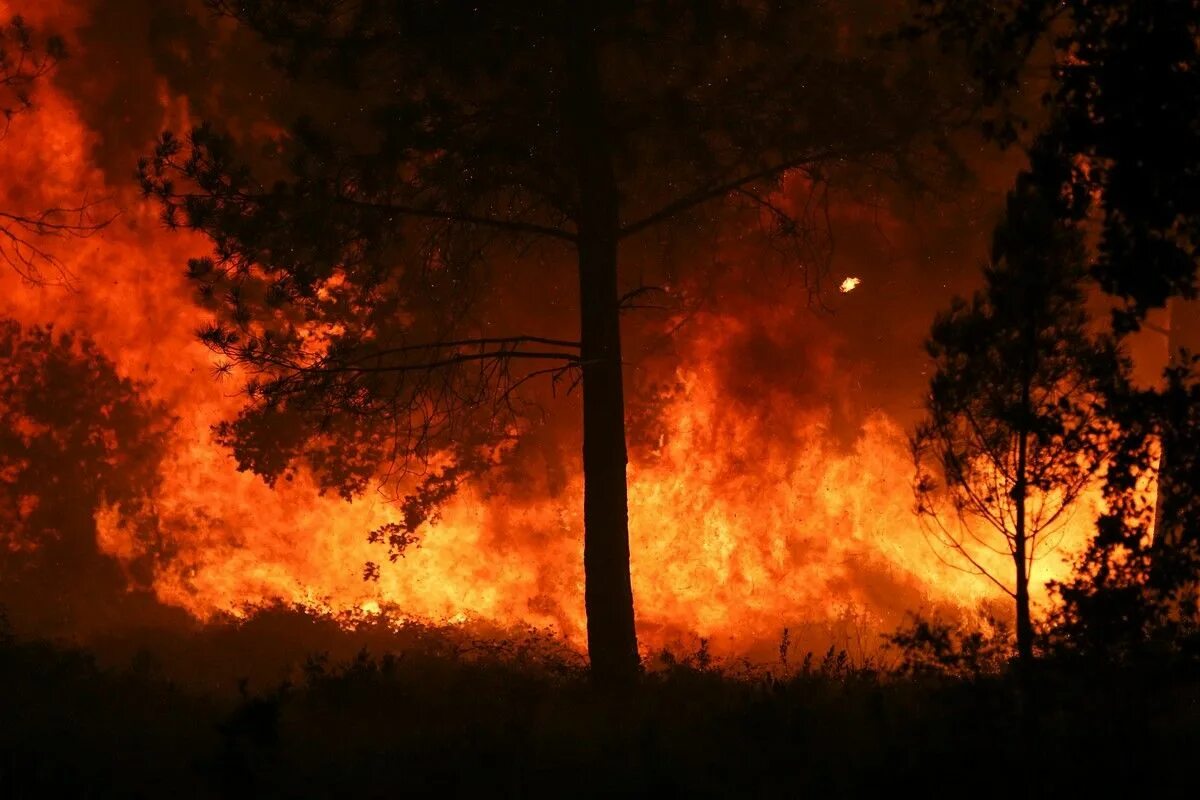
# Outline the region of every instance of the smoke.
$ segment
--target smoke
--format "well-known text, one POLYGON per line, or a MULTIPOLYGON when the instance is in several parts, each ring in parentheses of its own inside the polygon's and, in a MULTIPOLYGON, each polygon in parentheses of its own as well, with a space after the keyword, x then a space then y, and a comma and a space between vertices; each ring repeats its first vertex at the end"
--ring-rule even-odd
MULTIPOLYGON (((93 537, 97 548, 122 564, 153 564, 146 581, 157 598, 200 619, 282 599, 332 611, 384 609, 433 621, 481 620, 549 628, 580 644, 583 637, 578 396, 542 386, 529 430, 498 472, 464 488, 400 563, 385 566, 377 583, 362 581, 363 564, 383 555, 366 541, 367 532, 398 517, 387 496, 373 492, 351 504, 324 496, 303 473, 271 490, 215 445, 209 428, 238 409, 237 385, 219 380, 194 332, 205 320, 182 273, 187 259, 208 252, 205 240, 166 231, 133 182, 134 165, 160 131, 217 115, 248 142, 265 132, 260 119, 283 118, 290 94, 252 42, 197 4, 123 0, 100 3, 38 3, 22 10, 31 22, 64 32, 73 55, 0 145, 4 207, 42 208, 102 197, 116 216, 109 228, 86 240, 48 241, 69 272, 63 285, 29 286, 8 272, 0 274, 0 316, 81 332, 173 422, 152 482, 156 535, 147 538, 128 504, 111 497, 96 500, 92 525, 63 535, 93 537)), ((967 608, 995 597, 986 582, 946 567, 925 541, 913 515, 905 431, 919 408, 926 378, 920 345, 934 311, 971 286, 1012 167, 990 165, 970 189, 935 203, 870 184, 832 198, 828 260, 802 275, 766 262, 733 220, 667 254, 648 245, 629 255, 629 280, 668 285, 667 308, 631 314, 626 323, 632 454, 630 482, 635 592, 643 641, 653 648, 703 635, 741 651, 777 637, 781 627, 873 631, 893 625, 905 609, 932 603, 967 608), (862 278, 854 292, 840 295, 835 288, 846 274, 862 278), (813 292, 817 267, 827 269, 822 292, 813 292)), ((571 333, 572 308, 516 293, 492 321, 536 320, 550 331, 571 333)), ((568 287, 516 281, 555 293, 568 287)))

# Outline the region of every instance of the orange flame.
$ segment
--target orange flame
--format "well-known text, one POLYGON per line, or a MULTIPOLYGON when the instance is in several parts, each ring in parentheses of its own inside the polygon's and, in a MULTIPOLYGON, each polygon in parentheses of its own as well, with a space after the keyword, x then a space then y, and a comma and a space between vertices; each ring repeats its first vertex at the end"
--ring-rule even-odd
MULTIPOLYGON (((29 287, 8 272, 0 272, 0 312, 28 323, 51 321, 88 332, 127 375, 152 381, 149 391, 178 415, 178 435, 163 472, 156 506, 174 553, 161 564, 153 587, 159 598, 201 618, 278 598, 328 610, 395 611, 417 618, 455 622, 471 618, 552 628, 577 645, 583 643, 581 475, 569 471, 554 497, 494 498, 469 485, 445 510, 439 523, 421 530, 421 544, 374 582, 362 581, 363 564, 380 556, 365 534, 393 518, 393 507, 373 495, 350 504, 322 496, 305 476, 273 490, 244 473, 212 441, 208 428, 238 407, 233 386, 212 380, 210 356, 192 335, 202 320, 179 266, 208 245, 192 236, 167 234, 131 186, 109 186, 88 156, 95 141, 70 98, 49 86, 39 97, 40 111, 16 124, 0 151, 8 204, 63 205, 84 195, 112 197, 123 213, 106 232, 90 240, 60 243, 59 253, 72 276, 72 287, 29 287)), ((935 602, 967 609, 997 596, 987 581, 948 567, 926 541, 912 512, 911 467, 903 428, 880 411, 868 416, 848 445, 832 436, 827 412, 793 409, 787 397, 762 399, 772 410, 772 427, 728 400, 714 374, 733 318, 720 318, 707 331, 660 408, 663 432, 656 447, 635 449, 629 471, 634 587, 642 643, 652 649, 698 635, 743 652, 777 636, 783 626, 828 626, 851 615, 868 631, 892 626, 904 610, 935 602)), ((143 547, 119 507, 104 507, 97 515, 98 545, 117 559, 132 559, 143 547)), ((1077 546, 1085 538, 1092 514, 1077 513, 1067 540, 1077 546)), ((163 97, 169 116, 187 115, 182 103, 163 97)), ((1045 578, 1066 570, 1050 559, 1042 567, 1045 578)), ((861 279, 848 276, 840 291, 851 292, 861 279)))

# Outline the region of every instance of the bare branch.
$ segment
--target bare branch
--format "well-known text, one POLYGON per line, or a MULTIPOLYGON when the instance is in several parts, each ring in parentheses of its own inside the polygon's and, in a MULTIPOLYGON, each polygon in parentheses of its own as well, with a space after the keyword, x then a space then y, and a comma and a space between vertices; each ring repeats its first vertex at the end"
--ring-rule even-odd
POLYGON ((831 147, 772 165, 714 185, 699 188, 678 198, 639 220, 620 227, 619 235, 622 239, 631 236, 707 202, 729 194, 741 188, 760 181, 776 177, 790 170, 795 169, 834 157, 835 149, 831 147))
POLYGON ((337 202, 361 209, 366 209, 408 217, 429 219, 474 225, 491 228, 511 233, 528 233, 573 242, 578 239, 575 233, 562 229, 524 221, 483 216, 461 211, 433 208, 425 208, 385 202, 373 202, 338 196, 337 202))
POLYGON ((71 276, 63 263, 52 251, 42 244, 44 240, 58 238, 88 238, 106 227, 116 218, 116 214, 101 218, 95 218, 94 211, 107 201, 86 201, 75 208, 50 208, 34 214, 23 214, 0 211, 0 260, 7 264, 25 280, 38 285, 47 281, 44 271, 47 267, 53 270, 63 282, 69 283, 71 276))

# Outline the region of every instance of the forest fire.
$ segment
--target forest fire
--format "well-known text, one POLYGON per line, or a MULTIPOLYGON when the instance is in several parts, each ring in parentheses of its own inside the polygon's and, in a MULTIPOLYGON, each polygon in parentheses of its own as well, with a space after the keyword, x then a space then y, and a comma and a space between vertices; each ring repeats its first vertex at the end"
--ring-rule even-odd
POLYGON ((0 797, 880 796, 967 787, 1019 796, 1193 792, 1200 634, 1200 1, 1056 0, 691 0, 475 2, 386 0, 0 0, 0 721, 0 797))
MULTIPOLYGON (((109 230, 90 239, 54 242, 70 286, 32 287, 6 272, 5 313, 27 324, 49 324, 86 333, 178 421, 153 496, 158 539, 146 541, 118 506, 103 507, 97 514, 98 543, 105 552, 127 561, 148 556, 155 564, 151 586, 158 597, 201 618, 280 600, 332 611, 384 608, 402 618, 442 621, 476 618, 496 623, 549 628, 583 645, 582 574, 579 567, 581 475, 566 452, 553 491, 522 491, 513 498, 478 485, 465 487, 399 563, 385 566, 377 583, 362 581, 363 565, 381 555, 365 535, 396 517, 386 497, 369 495, 351 504, 320 494, 305 476, 272 488, 237 468, 207 430, 239 403, 232 383, 212 377, 213 356, 192 338, 204 318, 176 267, 205 244, 159 227, 154 209, 127 187, 109 185, 87 162, 93 138, 64 94, 49 89, 39 98, 40 112, 13 129, 2 153, 9 186, 37 186, 39 196, 22 198, 31 205, 68 204, 81 196, 104 197, 121 213, 109 230)), ((812 642, 859 637, 856 646, 873 652, 878 633, 896 625, 909 608, 938 607, 970 612, 998 595, 988 582, 945 563, 914 519, 906 432, 881 410, 867 414, 846 442, 831 433, 831 405, 801 406, 782 392, 731 404, 716 376, 748 322, 721 314, 680 330, 686 352, 659 401, 651 446, 633 448, 630 469, 632 565, 643 647, 651 650, 709 638, 722 650, 736 653, 771 644, 783 628, 812 630, 812 642)), ((819 322, 797 323, 796 316, 815 312, 749 308, 747 312, 781 329, 767 335, 827 337, 819 322)), ((836 374, 845 368, 830 351, 800 365, 835 404, 847 401, 836 374)), ((1072 520, 1063 553, 1039 563, 1038 581, 1066 574, 1065 555, 1083 541, 1095 511, 1081 510, 1072 520)), ((840 288, 848 293, 861 279, 849 277, 840 288)))

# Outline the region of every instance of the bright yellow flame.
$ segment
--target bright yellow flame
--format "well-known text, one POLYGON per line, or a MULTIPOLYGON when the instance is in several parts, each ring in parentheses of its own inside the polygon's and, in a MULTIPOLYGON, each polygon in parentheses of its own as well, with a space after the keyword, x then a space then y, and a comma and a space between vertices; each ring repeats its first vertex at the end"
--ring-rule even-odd
MULTIPOLYGON (((419 546, 373 581, 363 582, 363 564, 382 555, 365 534, 396 518, 397 509, 372 492, 351 504, 323 495, 306 472, 272 488, 236 464, 210 433, 215 422, 236 415, 241 400, 224 385, 203 378, 212 356, 191 334, 207 320, 182 275, 163 279, 160 263, 181 263, 210 245, 198 237, 168 234, 158 224, 158 211, 132 188, 109 187, 90 162, 93 136, 62 92, 49 83, 39 95, 39 111, 21 120, 0 147, 0 171, 9 186, 29 187, 28 208, 69 207, 83 196, 119 196, 123 220, 85 247, 64 246, 64 263, 83 283, 77 292, 24 287, 12 270, 0 268, 0 314, 30 323, 54 319, 62 328, 87 330, 126 375, 154 377, 149 396, 169 402, 180 432, 167 452, 153 506, 168 558, 127 509, 105 505, 96 515, 97 546, 124 564, 154 563, 153 587, 158 598, 203 619, 280 599, 327 613, 355 612, 461 625, 481 622, 552 629, 580 648, 587 640, 583 610, 582 519, 583 475, 574 455, 555 476, 556 493, 492 494, 470 484, 445 505, 438 525, 424 524, 419 546)), ((831 435, 832 412, 817 402, 799 409, 793 391, 764 387, 750 400, 733 404, 721 375, 732 364, 730 342, 751 341, 746 327, 767 332, 772 341, 791 342, 796 315, 788 304, 761 308, 752 326, 731 314, 691 326, 695 338, 680 342, 686 357, 656 404, 654 449, 634 448, 628 468, 631 561, 641 644, 651 653, 694 635, 709 637, 717 651, 745 653, 761 641, 771 655, 782 631, 846 631, 848 647, 866 647, 903 620, 904 610, 947 604, 969 609, 1003 597, 985 580, 948 566, 912 516, 911 461, 905 429, 879 411, 845 442, 831 435)), ((822 387, 841 373, 831 348, 814 346, 809 357, 822 387)), ((1072 520, 1065 552, 1074 552, 1086 539, 1095 516, 1087 506, 1072 520)), ((1043 579, 1065 577, 1069 566, 1054 556, 1038 567, 1036 599, 1044 599, 1043 579)), ((839 288, 847 294, 862 282, 846 276, 839 288)), ((986 565, 1000 575, 1008 565, 998 556, 986 565)), ((189 127, 166 119, 162 127, 189 127)))

